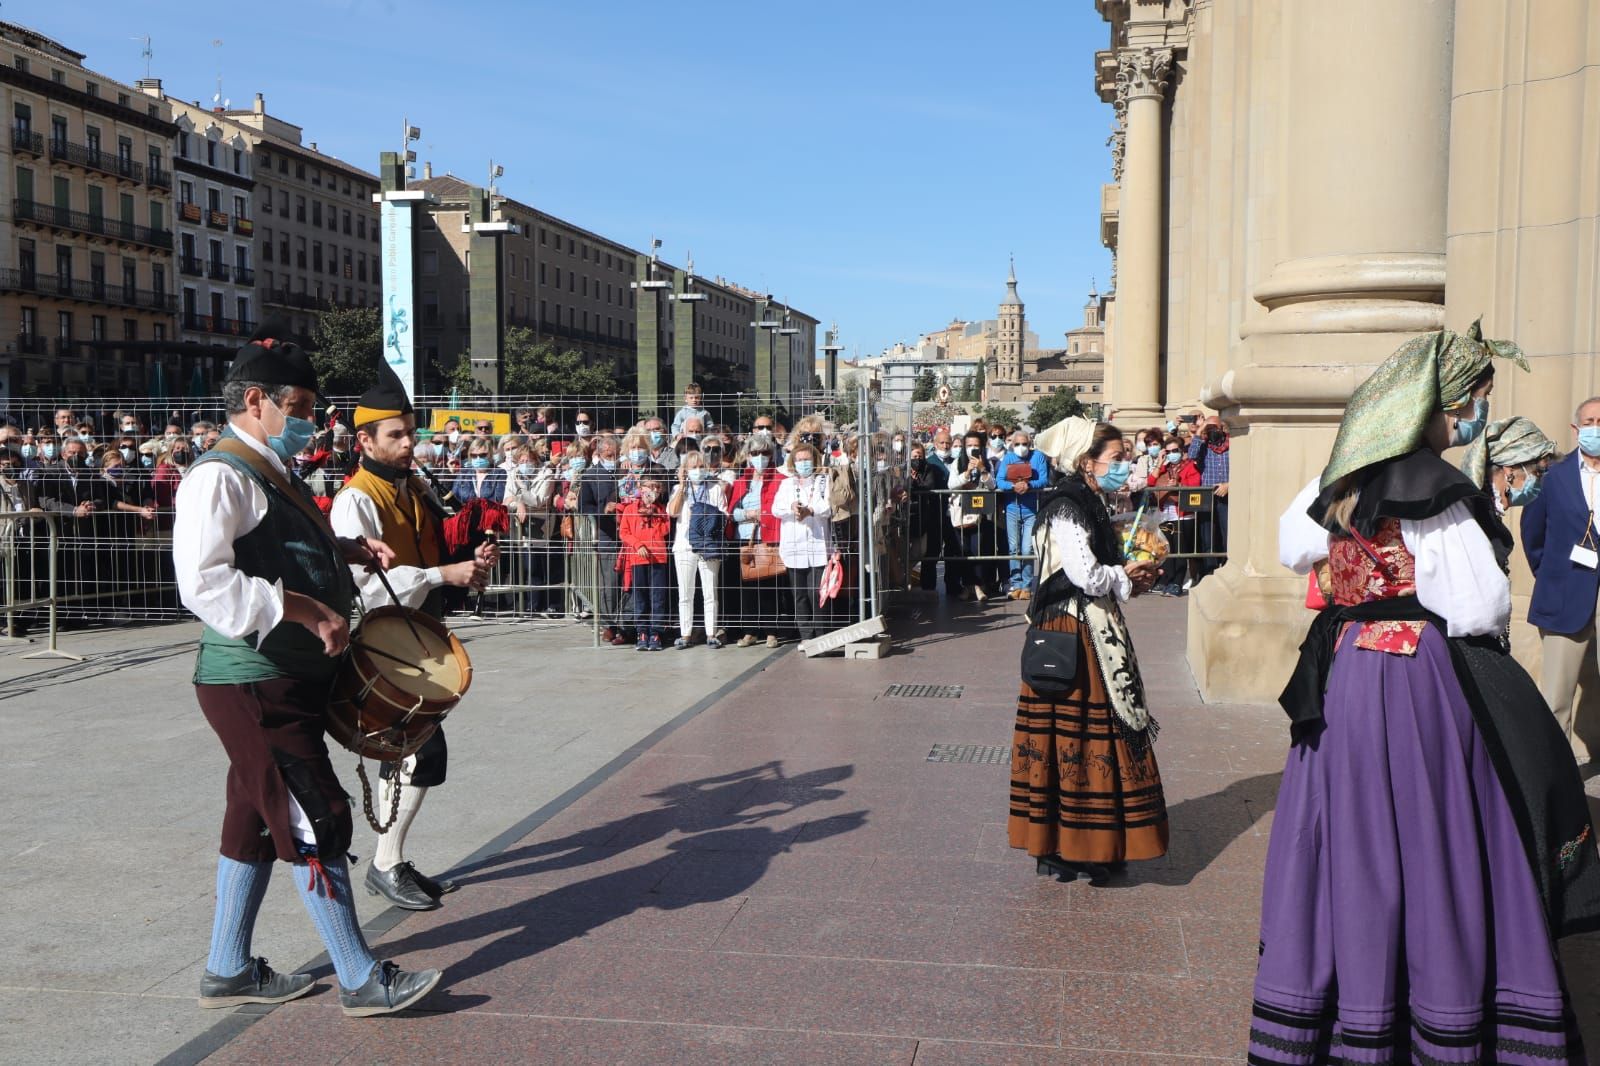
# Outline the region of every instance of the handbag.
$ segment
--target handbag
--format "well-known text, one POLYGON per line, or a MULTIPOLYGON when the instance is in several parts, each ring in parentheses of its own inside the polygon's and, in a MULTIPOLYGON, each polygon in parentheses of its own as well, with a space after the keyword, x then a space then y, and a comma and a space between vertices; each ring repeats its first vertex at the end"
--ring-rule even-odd
POLYGON ((843 570, 840 553, 836 550, 825 565, 819 582, 818 595, 818 606, 824 605, 838 595, 843 585, 843 570))
POLYGON ((782 575, 787 569, 780 556, 776 545, 753 539, 740 547, 739 557, 741 578, 746 581, 759 581, 782 575))
POLYGON ((1074 686, 1078 667, 1079 633, 1050 630, 1031 625, 1026 632, 1021 658, 1021 680, 1039 695, 1050 696, 1069 692, 1074 686))

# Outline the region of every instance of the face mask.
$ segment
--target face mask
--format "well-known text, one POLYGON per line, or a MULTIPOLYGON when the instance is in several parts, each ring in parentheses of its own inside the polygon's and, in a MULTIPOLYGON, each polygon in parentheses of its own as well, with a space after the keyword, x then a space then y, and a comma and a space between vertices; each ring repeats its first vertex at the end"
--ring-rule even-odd
POLYGON ((137 427, 133 424, 129 423, 121 425, 121 432, 125 434, 135 434, 137 431, 137 427))
POLYGON ((635 464, 643 463, 647 457, 646 451, 642 449, 629 449, 628 456, 629 461, 635 464))
POLYGON ((123 468, 120 463, 103 469, 104 476, 112 480, 118 480, 122 476, 123 468))
POLYGON ((652 488, 648 488, 640 491, 640 499, 646 505, 653 505, 657 502, 658 494, 656 490, 652 488))
POLYGON ((935 455, 942 460, 949 460, 952 456, 952 451, 948 448, 935 448, 935 455))
POLYGON ((888 468, 888 464, 886 460, 881 459, 876 461, 875 466, 875 470, 880 473, 885 472, 888 468))
POLYGON ((797 460, 794 465, 795 470, 797 475, 801 477, 809 477, 814 473, 815 465, 813 461, 809 460, 797 460))
POLYGON ((1527 505, 1538 496, 1541 488, 1538 475, 1530 471, 1520 487, 1509 488, 1506 497, 1508 507, 1527 505))
POLYGON ((533 477, 537 472, 537 467, 530 463, 520 463, 517 467, 518 474, 524 477, 533 477))
POLYGON ((577 436, 587 436, 592 432, 592 428, 590 424, 586 423, 579 423, 576 427, 577 436))
POLYGON ((451 444, 455 444, 459 442, 461 436, 459 430, 450 430, 447 435, 448 440, 451 444))
POLYGON ((772 435, 772 430, 767 427, 757 427, 754 431, 755 434, 770 438, 772 435))
POLYGON ((757 471, 767 469, 770 461, 770 457, 766 455, 752 455, 749 460, 750 466, 757 471))
POLYGON ((1488 410, 1487 398, 1477 398, 1474 402, 1474 412, 1471 419, 1457 419, 1451 446, 1458 446, 1470 443, 1482 433, 1486 425, 1488 410))
POLYGON ((1097 475, 1096 479, 1100 490, 1104 492, 1115 492, 1121 489, 1126 483, 1131 471, 1131 464, 1126 461, 1117 461, 1110 464, 1105 474, 1097 475))
POLYGON ((480 456, 472 456, 469 460, 469 467, 476 470, 481 469, 487 469, 490 465, 490 461, 488 457, 479 455, 480 456))
POLYGON ((204 439, 203 435, 194 435, 191 439, 192 445, 198 450, 203 444, 204 439))
POLYGON ((125 462, 132 462, 135 454, 134 449, 130 447, 124 447, 119 449, 119 453, 125 462))
POLYGON ((180 466, 187 465, 189 461, 189 457, 188 453, 180 452, 173 452, 171 458, 173 463, 180 466))
POLYGON ((700 482, 705 478, 707 471, 702 467, 697 467, 688 470, 688 480, 695 482, 700 482))
POLYGON ((580 473, 586 468, 588 464, 586 460, 580 458, 571 460, 569 467, 570 472, 575 475, 580 473))
POLYGON ((268 436, 267 444, 283 461, 288 462, 309 444, 316 431, 315 424, 309 420, 284 414, 285 422, 280 434, 268 436))
POLYGON ((1578 429, 1578 445, 1583 454, 1590 457, 1600 457, 1600 426, 1585 426, 1578 429))
POLYGON ((1026 458, 1031 450, 1029 446, 1024 444, 1017 444, 1012 446, 1012 452, 1019 458, 1026 458))
POLYGON ((702 453, 708 464, 713 467, 720 466, 722 458, 722 450, 719 448, 707 448, 702 453))
POLYGON ((663 432, 659 431, 650 431, 648 435, 650 443, 652 448, 660 448, 663 444, 665 440, 665 436, 663 432))
POLYGON ((895 453, 898 454, 902 453, 904 449, 904 442, 900 440, 896 440, 892 442, 892 448, 895 453))
POLYGON ((616 469, 617 463, 616 459, 601 459, 599 462, 599 467, 607 471, 612 471, 616 469))
POLYGON ((925 469, 927 464, 926 458, 920 457, 914 457, 911 461, 911 465, 913 469, 919 472, 925 469))
POLYGON ((1179 452, 1166 452, 1163 458, 1164 465, 1176 465, 1181 459, 1179 452))
POLYGON ((1176 422, 1170 420, 1166 423, 1165 427, 1168 433, 1176 433, 1178 428, 1176 422))
POLYGON ((1162 453, 1162 447, 1159 445, 1150 445, 1148 448, 1148 453, 1152 458, 1159 457, 1162 453))
POLYGON ((179 439, 180 433, 169 432, 164 435, 164 440, 169 444, 179 439))
POLYGON ((71 468, 82 468, 87 464, 84 456, 80 454, 73 454, 75 455, 65 457, 64 461, 67 466, 71 468))
POLYGON ((154 457, 147 455, 140 456, 140 465, 144 468, 153 468, 155 462, 154 457))
POLYGON ((35 445, 29 444, 21 446, 21 453, 24 459, 34 459, 37 455, 38 448, 35 445))
POLYGON ((47 460, 53 460, 57 454, 57 445, 51 443, 47 443, 42 446, 42 455, 47 460))

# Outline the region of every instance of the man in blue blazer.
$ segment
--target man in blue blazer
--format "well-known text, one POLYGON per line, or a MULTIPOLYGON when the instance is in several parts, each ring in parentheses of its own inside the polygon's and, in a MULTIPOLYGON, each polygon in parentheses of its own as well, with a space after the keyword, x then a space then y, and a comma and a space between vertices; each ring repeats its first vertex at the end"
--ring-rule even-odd
POLYGON ((1600 505, 1600 396, 1585 401, 1577 410, 1573 427, 1578 439, 1578 449, 1548 470, 1540 494, 1523 508, 1521 527, 1523 547, 1535 577, 1528 621, 1541 630, 1543 658, 1539 689, 1570 740, 1574 730, 1576 688, 1584 662, 1597 654, 1595 619, 1600 590, 1600 528, 1596 524, 1596 507, 1600 505))

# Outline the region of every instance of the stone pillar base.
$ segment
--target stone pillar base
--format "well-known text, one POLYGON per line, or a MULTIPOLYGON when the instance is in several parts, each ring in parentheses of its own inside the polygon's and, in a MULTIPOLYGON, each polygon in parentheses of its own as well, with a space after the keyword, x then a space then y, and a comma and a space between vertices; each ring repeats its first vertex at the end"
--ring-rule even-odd
POLYGON ((1207 702, 1261 703, 1275 704, 1294 667, 1300 645, 1314 615, 1304 605, 1305 579, 1283 570, 1287 577, 1246 576, 1241 565, 1230 563, 1194 587, 1190 594, 1187 630, 1187 654, 1199 691, 1207 702))

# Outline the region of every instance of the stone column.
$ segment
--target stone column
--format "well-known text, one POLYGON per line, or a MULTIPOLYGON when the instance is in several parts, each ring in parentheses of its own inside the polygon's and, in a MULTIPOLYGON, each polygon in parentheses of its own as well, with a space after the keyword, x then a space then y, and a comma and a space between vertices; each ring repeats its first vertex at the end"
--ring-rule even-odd
POLYGON ((636 390, 640 417, 656 414, 661 404, 662 360, 660 297, 662 290, 654 285, 656 280, 652 256, 641 253, 636 256, 636 275, 643 281, 633 283, 636 296, 636 357, 636 390))
POLYGON ((1356 385, 1409 336, 1444 325, 1444 262, 1453 8, 1446 0, 1349 0, 1339 4, 1283 4, 1283 55, 1254 55, 1251 92, 1240 104, 1252 116, 1282 114, 1251 128, 1280 130, 1281 146, 1253 145, 1252 160, 1281 159, 1234 177, 1249 182, 1250 224, 1262 228, 1261 244, 1277 250, 1265 276, 1246 279, 1257 308, 1246 313, 1229 369, 1202 391, 1202 401, 1222 411, 1232 433, 1228 564, 1190 596, 1189 660, 1206 699, 1271 701, 1282 688, 1311 615, 1303 606, 1305 583, 1277 562, 1277 519, 1297 491, 1324 467, 1346 401, 1356 385))
POLYGON ((1164 159, 1164 96, 1173 55, 1169 49, 1142 48, 1118 55, 1117 90, 1118 108, 1123 114, 1123 152, 1119 215, 1117 296, 1120 315, 1114 403, 1117 419, 1145 424, 1161 416, 1162 277, 1164 272, 1165 204, 1164 159))

